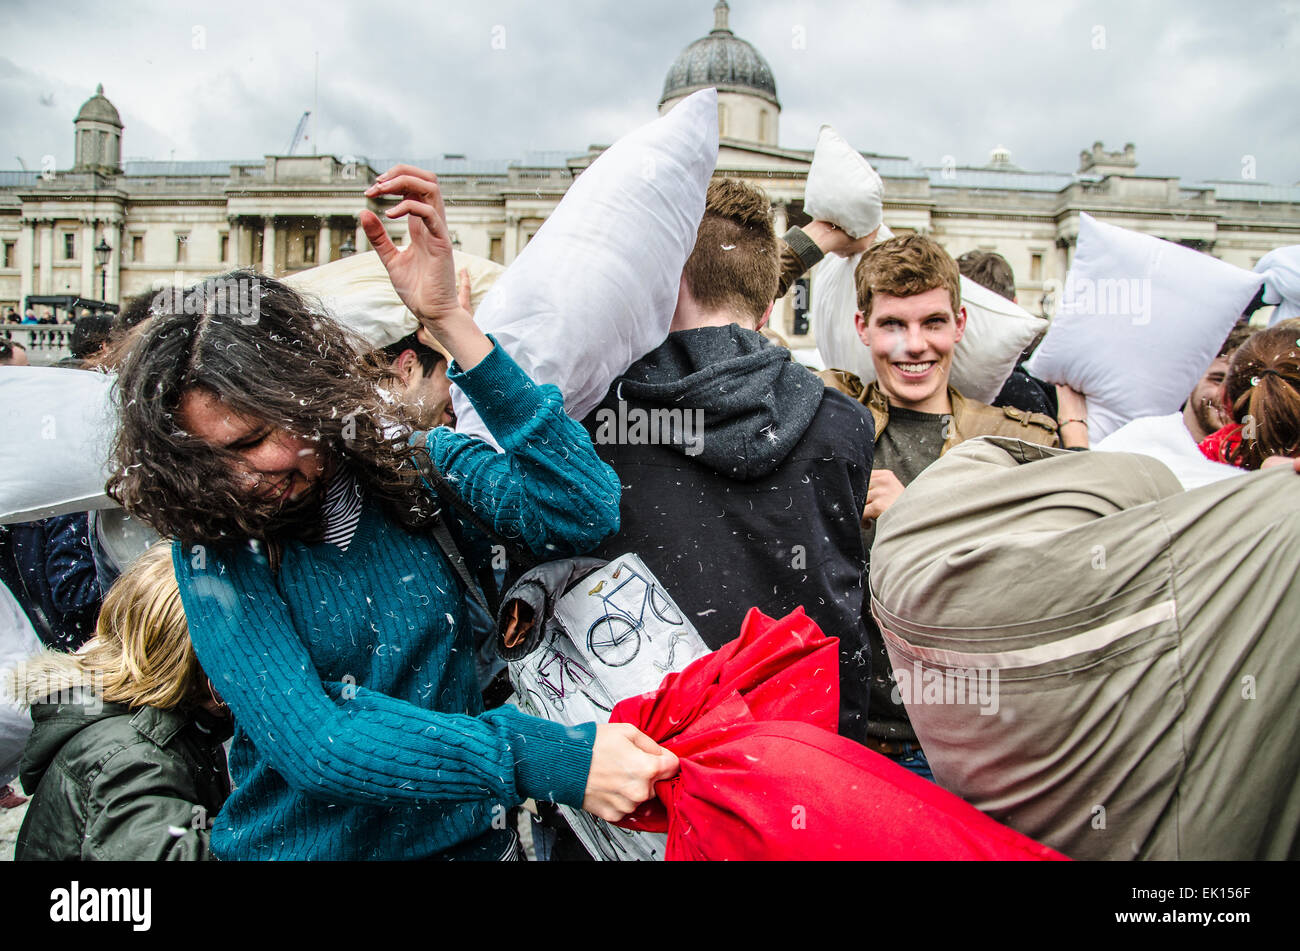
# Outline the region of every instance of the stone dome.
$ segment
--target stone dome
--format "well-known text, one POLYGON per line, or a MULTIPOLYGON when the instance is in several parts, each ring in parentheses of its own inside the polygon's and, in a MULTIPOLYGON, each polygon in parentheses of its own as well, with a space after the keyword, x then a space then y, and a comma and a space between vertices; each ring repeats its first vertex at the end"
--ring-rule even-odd
POLYGON ((773 73, 767 62, 752 44, 736 36, 728 27, 729 7, 725 0, 720 0, 715 7, 715 27, 710 33, 688 45, 676 59, 668 71, 659 105, 677 97, 687 95, 703 88, 717 87, 720 92, 735 92, 754 95, 780 108, 773 73))
POLYGON ((123 125, 118 112, 111 102, 104 96, 102 83, 97 88, 95 94, 83 104, 74 121, 79 122, 85 120, 107 123, 119 127, 123 125))

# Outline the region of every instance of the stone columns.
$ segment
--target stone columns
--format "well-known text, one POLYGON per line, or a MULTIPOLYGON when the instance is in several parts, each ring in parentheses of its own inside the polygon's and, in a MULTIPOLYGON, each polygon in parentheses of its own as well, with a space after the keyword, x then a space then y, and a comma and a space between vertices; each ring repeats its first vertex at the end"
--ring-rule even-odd
POLYGON ((54 290, 53 270, 55 234, 54 219, 41 219, 42 233, 40 243, 40 263, 41 271, 39 285, 39 294, 45 296, 53 294, 54 290))
POLYGON ((95 227, 97 223, 94 219, 88 217, 80 219, 82 227, 80 239, 81 269, 81 287, 79 292, 81 296, 91 299, 99 299, 99 287, 96 281, 97 276, 97 270, 94 252, 95 240, 95 227))
POLYGON ((504 238, 504 264, 509 265, 515 258, 519 249, 519 233, 520 217, 516 215, 508 215, 506 219, 506 228, 504 238))
POLYGON ((370 250, 370 246, 363 228, 358 217, 355 229, 355 234, 354 241, 356 248, 356 253, 359 254, 370 250))
POLYGON ((264 217, 263 238, 261 272, 268 276, 274 276, 275 270, 275 234, 274 217, 270 215, 264 217))
POLYGON ((22 218, 17 253, 17 262, 20 269, 20 297, 19 306, 20 312, 25 312, 25 299, 34 293, 36 264, 36 220, 32 218, 22 218))
POLYGON ((331 239, 330 219, 322 216, 319 220, 319 226, 316 265, 322 265, 330 261, 331 239))

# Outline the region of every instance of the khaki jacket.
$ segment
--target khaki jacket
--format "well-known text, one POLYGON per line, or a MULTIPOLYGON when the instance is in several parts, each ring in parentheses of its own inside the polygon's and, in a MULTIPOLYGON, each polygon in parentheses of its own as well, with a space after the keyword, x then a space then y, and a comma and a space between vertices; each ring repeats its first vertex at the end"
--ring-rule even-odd
MULTIPOLYGON (((1043 414, 1028 412, 1012 407, 995 407, 964 397, 950 386, 947 391, 953 408, 952 423, 940 455, 966 440, 981 436, 1000 436, 1019 439, 1025 442, 1052 447, 1060 445, 1057 426, 1052 418, 1043 414)), ((888 424, 890 406, 886 397, 875 381, 865 387, 857 376, 846 371, 833 369, 817 372, 826 385, 852 397, 869 408, 874 421, 877 441, 888 424)))

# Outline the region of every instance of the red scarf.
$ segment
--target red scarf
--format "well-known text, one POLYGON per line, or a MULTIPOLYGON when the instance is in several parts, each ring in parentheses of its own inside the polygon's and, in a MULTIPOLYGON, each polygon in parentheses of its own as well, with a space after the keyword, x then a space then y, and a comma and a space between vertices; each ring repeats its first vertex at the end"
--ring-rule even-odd
POLYGON ((1236 465, 1231 460, 1242 440, 1243 424, 1231 423, 1208 436, 1205 440, 1198 444, 1199 449, 1210 461, 1236 465))

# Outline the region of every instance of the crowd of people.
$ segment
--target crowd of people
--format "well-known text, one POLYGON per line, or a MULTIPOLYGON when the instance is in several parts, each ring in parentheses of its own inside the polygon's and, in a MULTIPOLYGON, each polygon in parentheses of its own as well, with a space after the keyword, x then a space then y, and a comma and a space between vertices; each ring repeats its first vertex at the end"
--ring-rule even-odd
MULTIPOLYGON (((18 859, 519 859, 522 850, 511 812, 531 800, 556 856, 584 854, 547 804, 563 804, 613 823, 627 818, 679 771, 677 755, 628 723, 562 724, 524 714, 502 697, 500 666, 482 662, 497 626, 475 603, 473 587, 501 581, 497 537, 541 561, 583 554, 608 559, 635 551, 714 651, 733 640, 752 607, 778 619, 800 609, 839 645, 838 733, 927 780, 936 780, 911 699, 900 688, 889 634, 873 611, 874 542, 886 516, 951 451, 983 436, 1049 458, 1089 449, 1087 395, 1035 379, 1019 364, 992 405, 965 396, 951 384, 954 351, 968 329, 960 275, 1014 301, 1015 277, 999 254, 975 251, 956 259, 926 235, 853 237, 826 220, 774 233, 768 196, 738 179, 713 180, 666 339, 627 368, 585 420, 570 419, 558 388, 530 377, 472 320, 463 276, 458 280, 437 177, 401 165, 381 175, 366 194, 398 199, 389 216, 409 219, 409 247, 399 251, 372 212, 361 223, 402 301, 419 322, 418 331, 377 350, 286 284, 261 274, 257 314, 215 309, 202 284, 132 300, 79 359, 116 373, 119 420, 108 492, 121 508, 0 527, 0 576, 46 649, 17 668, 15 686, 34 723, 18 771, 30 803, 15 853, 18 859), (857 255, 855 326, 876 378, 801 366, 765 327, 775 301, 825 255, 857 255), (703 439, 627 439, 608 420, 671 410, 701 414, 703 439), (501 449, 457 432, 451 385, 470 399, 501 449), (159 541, 126 557, 113 546, 113 518, 143 522, 159 541), (436 471, 487 528, 463 524, 421 472, 436 471)), ((1186 429, 1208 459, 1251 472, 1300 458, 1300 330, 1248 326, 1245 313, 1183 408, 1186 429)), ((1294 851, 1288 825, 1270 850, 1294 851)), ((1009 598, 1033 579, 1007 577, 1009 598)), ((8 343, 0 362, 21 363, 8 343)), ((24 799, 8 787, 3 806, 24 799)))

